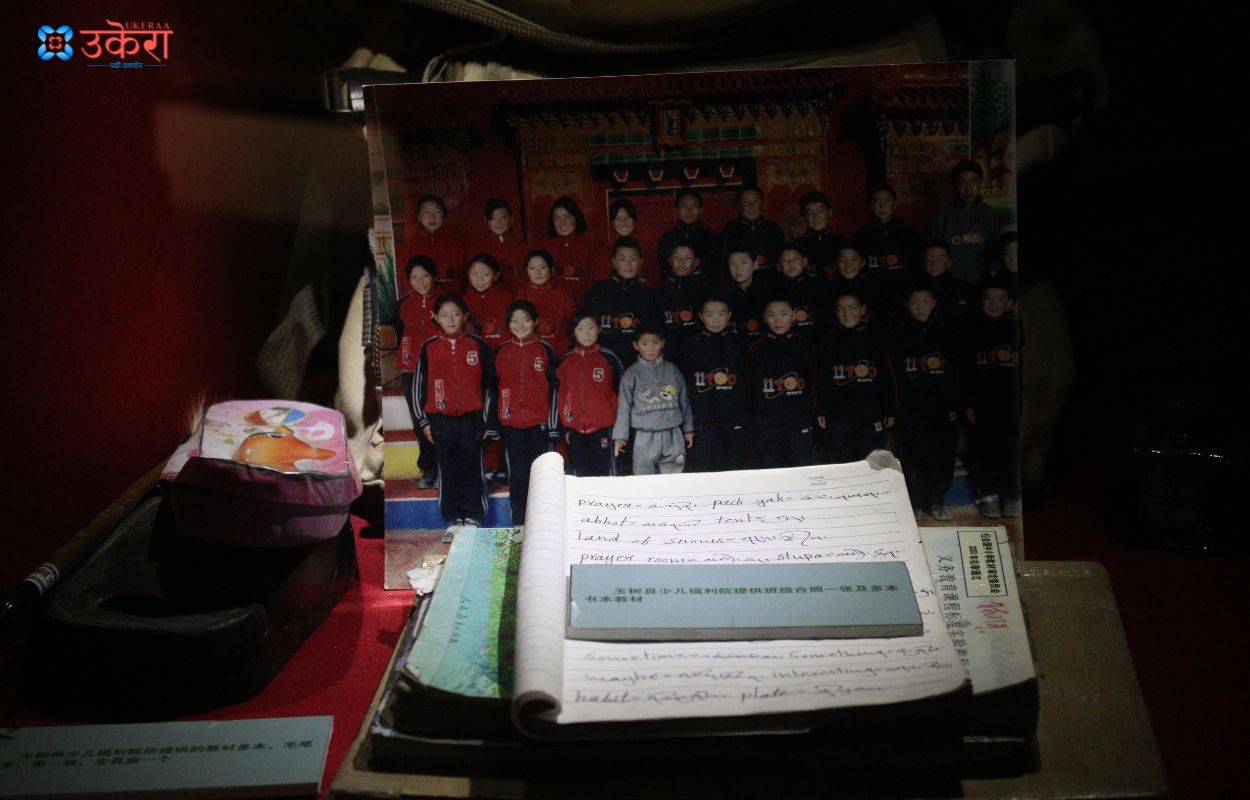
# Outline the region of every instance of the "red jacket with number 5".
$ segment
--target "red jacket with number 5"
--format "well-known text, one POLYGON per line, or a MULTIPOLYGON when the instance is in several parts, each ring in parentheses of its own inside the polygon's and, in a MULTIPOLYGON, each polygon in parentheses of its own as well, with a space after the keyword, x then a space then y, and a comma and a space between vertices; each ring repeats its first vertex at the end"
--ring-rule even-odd
POLYGON ((556 359, 554 350, 549 343, 534 335, 523 342, 514 337, 500 345, 495 354, 495 368, 498 378, 498 412, 501 426, 511 428, 527 428, 542 426, 552 437, 556 435, 555 413, 556 359))
POLYGON ((414 381, 414 412, 419 427, 423 429, 429 425, 429 416, 436 414, 455 416, 477 413, 483 414, 487 433, 498 434, 498 421, 494 404, 494 386, 495 380, 491 350, 484 340, 472 334, 461 333, 453 336, 440 334, 426 341, 423 345, 417 362, 414 381))
POLYGON ((557 372, 558 387, 557 400, 558 424, 565 430, 587 433, 610 427, 615 423, 617 408, 617 392, 623 370, 619 357, 595 344, 592 348, 576 347, 561 359, 557 372))

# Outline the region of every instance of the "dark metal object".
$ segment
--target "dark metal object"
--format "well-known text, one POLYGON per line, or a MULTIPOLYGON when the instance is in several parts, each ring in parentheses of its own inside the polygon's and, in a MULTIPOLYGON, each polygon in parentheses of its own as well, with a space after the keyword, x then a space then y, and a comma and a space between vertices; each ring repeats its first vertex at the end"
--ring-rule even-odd
POLYGON ((274 549, 228 547, 176 536, 166 503, 153 497, 131 514, 88 561, 51 593, 28 652, 28 673, 41 703, 82 717, 139 718, 180 715, 241 702, 262 690, 304 640, 324 620, 355 578, 355 542, 350 520, 336 538, 302 547, 274 549))

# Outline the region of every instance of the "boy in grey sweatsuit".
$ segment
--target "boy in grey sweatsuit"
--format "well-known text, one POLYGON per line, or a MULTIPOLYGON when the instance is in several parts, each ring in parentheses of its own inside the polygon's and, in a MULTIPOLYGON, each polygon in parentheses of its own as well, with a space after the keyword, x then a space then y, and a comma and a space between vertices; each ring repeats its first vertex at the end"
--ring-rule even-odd
POLYGON ((679 369, 662 357, 665 342, 662 330, 656 327, 645 326, 632 344, 640 358, 625 371, 618 393, 617 417, 613 428, 614 454, 618 455, 624 451, 632 428, 635 434, 632 454, 633 474, 678 473, 684 469, 687 448, 693 446, 693 416, 684 378, 679 369))

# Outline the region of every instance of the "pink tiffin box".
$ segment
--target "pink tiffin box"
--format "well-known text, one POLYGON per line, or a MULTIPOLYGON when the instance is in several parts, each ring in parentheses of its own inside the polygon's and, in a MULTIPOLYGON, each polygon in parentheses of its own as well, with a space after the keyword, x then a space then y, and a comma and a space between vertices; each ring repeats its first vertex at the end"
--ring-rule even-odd
POLYGON ((351 503, 361 494, 362 486, 357 468, 347 448, 344 420, 339 412, 316 405, 283 400, 251 400, 220 403, 210 406, 196 431, 180 445, 167 464, 161 478, 168 482, 177 531, 182 535, 226 545, 257 547, 292 547, 335 537, 346 521, 351 503))

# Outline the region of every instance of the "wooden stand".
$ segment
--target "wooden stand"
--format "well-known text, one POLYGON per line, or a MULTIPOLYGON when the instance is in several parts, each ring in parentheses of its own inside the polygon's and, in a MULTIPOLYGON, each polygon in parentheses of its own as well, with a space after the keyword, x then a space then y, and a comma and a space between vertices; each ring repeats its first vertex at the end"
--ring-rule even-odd
POLYGON ((1161 797, 1167 794, 1166 779, 1105 568, 1090 562, 1020 562, 1020 585, 1028 613, 1040 679, 1040 715, 1037 734, 1040 771, 1010 778, 957 780, 933 774, 922 777, 872 774, 830 774, 815 767, 805 772, 770 773, 765 765, 748 765, 732 774, 649 775, 645 764, 604 764, 601 776, 569 778, 555 774, 541 781, 499 780, 457 776, 382 772, 371 769, 368 760, 368 730, 381 694, 381 687, 331 788, 332 798, 400 798, 645 797, 720 798, 743 797, 923 797, 1008 798, 1024 800, 1161 797))

